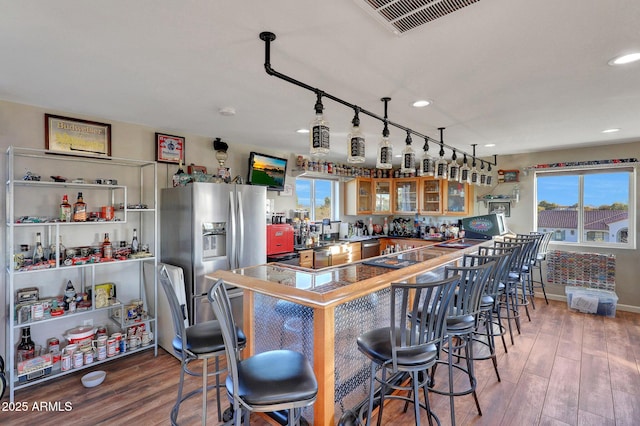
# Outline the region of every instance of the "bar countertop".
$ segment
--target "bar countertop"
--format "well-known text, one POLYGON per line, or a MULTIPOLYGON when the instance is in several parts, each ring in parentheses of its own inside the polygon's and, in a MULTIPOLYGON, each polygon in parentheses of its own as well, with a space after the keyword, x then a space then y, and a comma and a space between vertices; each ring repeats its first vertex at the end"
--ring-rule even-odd
POLYGON ((377 290, 393 282, 403 281, 430 271, 455 260, 470 252, 477 250, 477 246, 487 242, 483 240, 460 239, 401 252, 367 259, 348 264, 320 269, 311 269, 275 263, 260 265, 228 271, 219 270, 207 275, 211 279, 221 279, 238 287, 274 296, 312 307, 324 307, 339 304, 377 290))

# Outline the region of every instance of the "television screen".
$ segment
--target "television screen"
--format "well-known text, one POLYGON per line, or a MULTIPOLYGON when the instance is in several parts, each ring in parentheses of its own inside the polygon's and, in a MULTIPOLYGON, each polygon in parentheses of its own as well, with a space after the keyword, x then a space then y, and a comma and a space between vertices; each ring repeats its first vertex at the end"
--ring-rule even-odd
POLYGON ((489 237, 506 234, 508 232, 504 214, 500 213, 500 214, 493 213, 485 215, 471 217, 462 219, 462 224, 467 236, 471 238, 482 236, 489 237))
POLYGON ((284 186, 287 162, 287 159, 272 156, 251 151, 249 159, 249 168, 248 183, 254 185, 262 185, 271 190, 283 190, 284 186))

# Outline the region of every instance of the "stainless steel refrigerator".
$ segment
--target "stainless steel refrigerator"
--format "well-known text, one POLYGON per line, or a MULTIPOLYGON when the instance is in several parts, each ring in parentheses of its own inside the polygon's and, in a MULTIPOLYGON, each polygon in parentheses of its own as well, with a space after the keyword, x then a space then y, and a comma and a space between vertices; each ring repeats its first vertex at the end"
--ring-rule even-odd
MULTIPOLYGON (((160 218, 161 224, 161 262, 183 267, 190 325, 213 319, 213 313, 206 296, 210 286, 204 275, 219 269, 232 269, 266 263, 266 187, 234 184, 221 184, 196 182, 184 187, 162 189, 160 218)), ((240 326, 242 322, 242 290, 234 287, 228 288, 236 321, 240 326)))

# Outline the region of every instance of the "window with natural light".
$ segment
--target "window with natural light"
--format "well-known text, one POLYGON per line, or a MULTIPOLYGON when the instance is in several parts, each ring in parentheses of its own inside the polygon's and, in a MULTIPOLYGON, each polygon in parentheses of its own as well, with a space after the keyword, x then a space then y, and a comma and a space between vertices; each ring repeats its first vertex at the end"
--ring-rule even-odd
POLYGON ((333 220, 337 219, 337 213, 338 206, 337 202, 338 196, 338 185, 336 181, 319 179, 297 178, 295 195, 296 197, 296 208, 310 211, 309 212, 310 221, 320 221, 326 218, 333 220))
POLYGON ((537 230, 541 232, 553 232, 552 241, 590 245, 598 245, 632 249, 636 244, 629 238, 629 229, 635 225, 635 171, 632 167, 622 169, 607 169, 570 171, 536 172, 537 230))

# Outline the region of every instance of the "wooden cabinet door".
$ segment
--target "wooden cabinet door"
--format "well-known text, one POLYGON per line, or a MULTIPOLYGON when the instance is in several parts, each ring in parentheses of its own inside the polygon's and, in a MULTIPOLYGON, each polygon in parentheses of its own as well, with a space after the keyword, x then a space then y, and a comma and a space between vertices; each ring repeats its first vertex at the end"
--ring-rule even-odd
POLYGON ((392 213, 392 179, 388 178, 384 178, 380 179, 373 179, 373 197, 374 202, 373 209, 373 214, 388 214, 392 213))
POLYGON ((418 212, 418 178, 397 178, 393 180, 393 212, 397 214, 413 214, 418 212))
POLYGON ((444 214, 452 216, 464 216, 469 215, 472 195, 472 190, 468 184, 451 181, 443 181, 444 186, 443 191, 444 214))
POLYGON ((373 195, 372 178, 365 178, 359 177, 345 183, 344 213, 347 215, 352 215, 371 214, 373 206, 373 195))
POLYGON ((443 213, 442 192, 443 181, 432 177, 422 177, 419 182, 419 213, 426 215, 439 215, 443 213))

